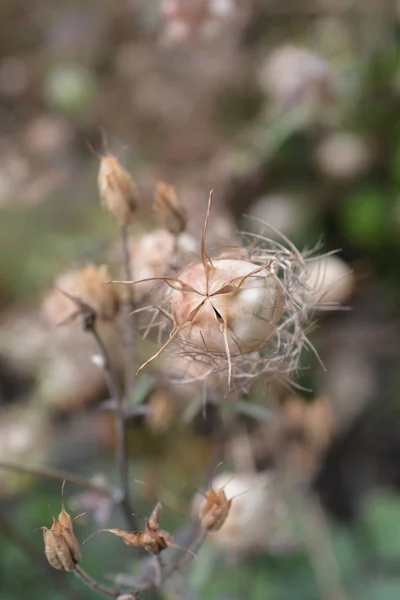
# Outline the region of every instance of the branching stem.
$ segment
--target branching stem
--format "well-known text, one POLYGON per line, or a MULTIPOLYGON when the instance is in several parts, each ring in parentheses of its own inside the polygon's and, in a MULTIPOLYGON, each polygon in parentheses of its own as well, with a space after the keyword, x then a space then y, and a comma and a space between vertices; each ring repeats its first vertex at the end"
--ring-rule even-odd
POLYGON ((81 580, 86 585, 92 589, 102 594, 112 598, 117 598, 119 594, 118 590, 107 587, 101 584, 84 571, 84 570, 76 564, 74 571, 73 571, 77 578, 81 580))
POLYGON ((123 403, 123 396, 119 390, 117 379, 108 351, 95 325, 93 325, 91 331, 96 341, 103 360, 103 367, 108 389, 110 396, 115 402, 115 424, 116 446, 116 465, 119 488, 115 496, 121 506, 128 523, 131 528, 136 529, 136 521, 132 513, 134 512, 131 504, 129 490, 126 430, 126 424, 125 413, 123 403))
POLYGON ((0 469, 18 472, 23 474, 46 478, 48 479, 65 480, 73 484, 80 486, 84 488, 93 490, 107 496, 113 496, 113 491, 111 487, 105 484, 96 482, 92 479, 86 478, 70 472, 49 467, 32 467, 6 461, 0 461, 0 469))

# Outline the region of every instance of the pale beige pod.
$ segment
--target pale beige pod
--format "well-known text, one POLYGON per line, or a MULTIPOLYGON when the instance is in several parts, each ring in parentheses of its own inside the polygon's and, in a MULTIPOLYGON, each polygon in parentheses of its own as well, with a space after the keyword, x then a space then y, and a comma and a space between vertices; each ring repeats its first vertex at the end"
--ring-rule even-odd
POLYGON ((181 337, 201 350, 217 353, 227 353, 227 348, 232 356, 248 353, 261 348, 266 344, 275 330, 275 326, 282 314, 284 306, 283 294, 280 285, 268 268, 255 268, 254 264, 246 261, 233 259, 218 259, 209 264, 197 263, 184 270, 179 276, 170 298, 172 311, 177 327, 182 327, 181 337))
POLYGON ((338 256, 333 255, 319 258, 308 263, 306 267, 305 281, 307 298, 308 302, 317 308, 332 307, 343 304, 348 301, 355 288, 355 275, 352 269, 338 256))

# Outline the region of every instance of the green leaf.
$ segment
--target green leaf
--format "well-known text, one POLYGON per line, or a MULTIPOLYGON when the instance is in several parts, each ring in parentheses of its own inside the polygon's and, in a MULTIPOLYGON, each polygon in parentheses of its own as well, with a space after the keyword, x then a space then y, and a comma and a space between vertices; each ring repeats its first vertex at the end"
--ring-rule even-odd
POLYGON ((155 386, 155 378, 147 376, 144 376, 138 379, 137 379, 133 393, 131 397, 131 404, 136 405, 140 404, 145 401, 149 394, 155 386))
POLYGON ((263 405, 242 400, 238 400, 235 404, 236 413, 237 412, 258 421, 269 421, 271 417, 271 411, 263 405))

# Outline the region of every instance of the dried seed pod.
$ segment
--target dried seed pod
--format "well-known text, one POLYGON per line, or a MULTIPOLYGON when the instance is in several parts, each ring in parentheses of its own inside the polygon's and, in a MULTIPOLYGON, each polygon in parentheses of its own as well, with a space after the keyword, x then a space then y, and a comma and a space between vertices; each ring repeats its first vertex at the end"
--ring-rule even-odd
POLYGON ((278 237, 279 241, 254 233, 245 234, 249 239, 246 261, 242 248, 230 253, 229 258, 211 258, 206 251, 205 240, 211 210, 212 198, 210 193, 208 208, 203 230, 200 261, 189 266, 176 275, 156 276, 136 281, 122 281, 114 283, 137 284, 152 281, 163 281, 165 285, 163 298, 159 289, 160 302, 148 308, 152 311, 151 322, 147 329, 172 326, 169 337, 156 353, 140 367, 140 371, 159 356, 169 345, 177 347, 176 355, 184 356, 201 364, 204 375, 201 379, 217 376, 220 389, 227 372, 229 389, 248 389, 255 377, 262 376, 264 380, 279 379, 287 380, 298 367, 302 348, 307 346, 314 350, 305 333, 315 306, 314 298, 310 294, 307 282, 307 260, 287 238, 268 225, 278 237))
POLYGON ((76 563, 72 555, 69 547, 63 533, 57 529, 42 527, 44 535, 45 551, 46 556, 50 565, 59 570, 73 571, 76 563))
POLYGON ((185 208, 179 200, 174 187, 162 182, 158 182, 156 186, 155 195, 154 209, 162 215, 164 216, 166 229, 174 235, 178 235, 184 231, 185 231, 187 224, 187 212, 185 208))
POLYGON ((56 538, 54 534, 46 527, 44 526, 40 528, 43 532, 44 541, 45 549, 45 554, 48 561, 50 565, 54 568, 58 570, 63 570, 64 567, 58 555, 56 545, 56 538))
POLYGON ((62 509, 59 515, 58 519, 53 518, 53 523, 50 530, 46 527, 42 527, 44 537, 45 549, 45 553, 49 563, 56 569, 70 571, 74 570, 76 564, 81 561, 82 557, 78 541, 73 531, 72 519, 65 509, 64 502, 64 490, 65 480, 62 486, 62 509))
POLYGON ((216 489, 211 488, 205 493, 205 497, 200 509, 201 523, 203 528, 209 531, 218 531, 224 523, 229 513, 233 498, 227 499, 224 489, 222 488, 216 489))
POLYGON ((79 543, 74 533, 73 529, 72 520, 69 514, 66 512, 64 502, 64 494, 65 480, 62 485, 62 508, 57 520, 54 520, 51 530, 54 531, 59 531, 62 535, 67 545, 74 563, 77 564, 82 560, 82 555, 80 549, 79 543))
POLYGON ((199 348, 207 351, 221 353, 229 351, 230 355, 241 354, 256 350, 265 345, 275 329, 276 324, 282 314, 283 302, 281 288, 275 278, 271 274, 268 267, 255 269, 253 264, 242 260, 228 259, 214 260, 210 265, 198 263, 189 267, 179 275, 179 284, 171 293, 171 306, 177 327, 188 324, 182 331, 181 336, 199 348))
POLYGON ((146 521, 145 531, 130 532, 116 528, 112 529, 102 529, 97 532, 108 532, 121 538, 127 546, 143 547, 149 554, 158 555, 160 552, 168 547, 176 547, 173 543, 172 536, 166 531, 159 529, 159 518, 162 508, 161 503, 157 503, 150 516, 146 521))
POLYGON ((137 188, 131 176, 112 154, 108 152, 101 159, 98 177, 98 186, 102 206, 112 215, 120 226, 129 224, 137 205, 137 188))

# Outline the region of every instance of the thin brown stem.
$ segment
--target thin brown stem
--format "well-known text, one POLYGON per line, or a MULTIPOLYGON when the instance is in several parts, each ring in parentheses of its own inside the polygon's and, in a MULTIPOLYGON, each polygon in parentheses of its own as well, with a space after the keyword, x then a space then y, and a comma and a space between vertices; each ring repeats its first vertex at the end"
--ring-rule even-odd
POLYGON ((164 566, 160 555, 157 555, 153 558, 155 558, 155 570, 154 583, 155 587, 160 588, 161 588, 163 582, 164 574, 164 566))
MULTIPOLYGON (((126 399, 131 398, 134 387, 135 369, 135 342, 136 334, 134 318, 132 314, 135 306, 132 286, 127 286, 127 294, 124 305, 125 316, 125 336, 127 351, 125 394, 126 399)), ((120 229, 121 240, 123 261, 123 267, 126 280, 131 281, 133 280, 132 260, 128 234, 128 230, 126 225, 122 225, 120 229)))
POLYGON ((113 492, 112 488, 105 484, 99 483, 91 479, 86 478, 70 472, 49 467, 31 467, 7 461, 0 461, 0 469, 18 472, 28 475, 50 479, 65 480, 73 484, 96 491, 106 496, 112 496, 113 492))
POLYGON ((130 498, 128 478, 128 469, 125 413, 123 403, 123 396, 120 392, 115 372, 107 349, 95 325, 93 325, 91 331, 96 341, 103 360, 103 367, 108 389, 111 399, 115 401, 115 426, 116 448, 116 465, 119 489, 114 495, 116 499, 120 504, 129 525, 132 529, 136 529, 136 521, 132 513, 134 512, 131 503, 130 498))
POLYGON ((192 555, 197 553, 200 549, 204 542, 207 536, 207 530, 202 528, 198 536, 189 549, 193 554, 188 553, 188 552, 178 561, 177 561, 166 570, 164 577, 166 578, 170 576, 174 572, 178 570, 190 562, 195 557, 192 555))
POLYGON ((77 578, 81 580, 86 585, 92 589, 102 594, 112 598, 117 598, 119 594, 118 590, 110 588, 101 584, 96 580, 94 579, 88 574, 80 567, 76 564, 74 571, 73 571, 77 578))

